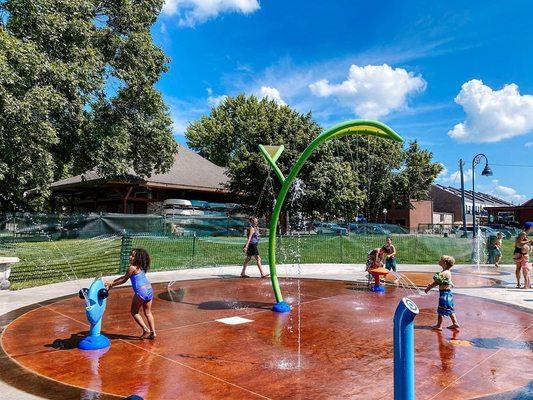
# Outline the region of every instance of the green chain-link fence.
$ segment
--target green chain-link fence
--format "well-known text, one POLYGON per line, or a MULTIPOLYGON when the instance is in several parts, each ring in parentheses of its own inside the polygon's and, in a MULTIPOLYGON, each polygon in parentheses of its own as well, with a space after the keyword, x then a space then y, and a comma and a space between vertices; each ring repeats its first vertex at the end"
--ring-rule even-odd
MULTIPOLYGON (((226 265, 240 265, 244 257, 242 250, 245 239, 241 237, 213 237, 175 236, 168 234, 134 234, 122 236, 107 235, 84 239, 73 239, 51 240, 47 237, 37 235, 12 238, 0 238, 0 256, 18 256, 22 261, 13 266, 10 279, 15 289, 77 278, 116 274, 124 271, 128 264, 128 255, 132 248, 145 248, 151 255, 153 271, 193 268, 226 265)), ((386 235, 358 235, 338 236, 316 235, 303 235, 299 236, 283 236, 278 241, 278 253, 279 263, 322 263, 326 264, 349 263, 365 263, 368 251, 384 244, 386 235)), ((472 240, 459 238, 418 235, 396 235, 393 240, 397 250, 397 258, 401 270, 401 264, 436 264, 443 253, 454 256, 458 263, 471 263, 472 240)), ((512 263, 512 241, 506 240, 504 244, 504 254, 503 263, 512 263)), ((265 264, 268 263, 267 238, 262 238, 259 248, 265 264)))

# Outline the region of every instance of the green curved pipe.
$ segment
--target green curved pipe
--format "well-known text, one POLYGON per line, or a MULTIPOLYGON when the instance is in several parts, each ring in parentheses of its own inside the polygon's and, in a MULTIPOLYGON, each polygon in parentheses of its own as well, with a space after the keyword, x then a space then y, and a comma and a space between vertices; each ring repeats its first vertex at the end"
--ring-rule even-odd
MULTIPOLYGON (((280 213, 284 202, 292 184, 305 162, 316 148, 321 144, 327 140, 351 134, 359 134, 379 137, 399 142, 403 142, 402 138, 388 126, 380 122, 372 120, 351 120, 336 125, 327 130, 323 131, 304 151, 291 170, 288 176, 285 178, 275 163, 275 159, 270 158, 264 150, 263 146, 260 145, 261 152, 267 161, 272 167, 283 184, 276 200, 270 224, 269 239, 269 263, 271 280, 276 302, 280 303, 283 299, 279 285, 276 268, 276 234, 280 213)), ((281 154, 277 154, 276 159, 281 154)))

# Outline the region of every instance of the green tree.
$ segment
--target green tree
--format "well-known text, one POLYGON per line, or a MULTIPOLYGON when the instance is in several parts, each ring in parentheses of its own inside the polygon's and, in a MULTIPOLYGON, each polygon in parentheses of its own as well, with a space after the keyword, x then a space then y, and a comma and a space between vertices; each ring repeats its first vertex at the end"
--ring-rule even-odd
POLYGON ((393 186, 395 194, 396 206, 402 208, 410 207, 410 200, 424 200, 428 198, 431 185, 443 168, 442 164, 438 163, 432 162, 432 152, 422 149, 419 145, 417 141, 411 141, 408 147, 404 152, 404 157, 403 168, 396 174, 395 181, 393 186))
POLYGON ((132 1, 100 0, 0 0, 0 149, 0 196, 15 202, 22 201, 24 190, 37 188, 46 196, 50 181, 95 168, 105 177, 134 173, 144 176, 170 168, 176 147, 171 130, 171 120, 161 95, 153 86, 167 69, 167 57, 152 41, 150 29, 161 9, 163 0, 132 1))
MULTIPOLYGON (((230 180, 229 187, 236 195, 243 196, 246 202, 256 207, 255 212, 260 215, 267 215, 272 211, 274 198, 281 186, 263 159, 258 150, 258 144, 274 145, 283 144, 286 149, 277 162, 282 171, 287 174, 308 144, 321 132, 321 128, 312 120, 311 114, 301 114, 286 106, 280 106, 276 102, 266 99, 259 100, 253 96, 241 95, 229 97, 216 107, 212 108, 210 115, 190 124, 187 129, 186 134, 189 146, 211 161, 220 166, 227 167, 230 180), (271 174, 272 188, 267 177, 271 174)), ((309 216, 316 217, 320 215, 330 218, 346 217, 353 218, 355 212, 362 202, 363 197, 357 186, 350 164, 343 162, 342 157, 336 154, 333 145, 327 144, 318 149, 313 154, 300 173, 299 177, 306 194, 296 201, 290 198, 285 205, 288 210, 293 212, 302 212, 309 216)))
POLYGON ((348 137, 344 147, 345 161, 354 165, 360 191, 365 194, 365 201, 361 211, 368 221, 383 222, 383 209, 392 207, 401 208, 411 208, 410 200, 422 200, 427 199, 431 185, 442 169, 442 164, 432 162, 432 153, 421 148, 417 142, 413 141, 404 149, 401 143, 385 141, 371 137, 348 137))
POLYGON ((402 165, 403 157, 402 144, 373 137, 365 136, 351 136, 340 140, 341 151, 344 156, 344 161, 350 164, 355 173, 355 178, 359 189, 364 195, 364 201, 357 213, 364 215, 368 221, 381 221, 382 211, 384 207, 389 207, 389 199, 392 192, 395 178, 395 173, 402 165))
MULTIPOLYGON (((302 212, 306 217, 317 218, 353 220, 357 214, 362 214, 370 221, 382 221, 382 210, 393 205, 401 208, 410 206, 409 199, 425 199, 432 183, 442 168, 440 164, 432 162, 432 154, 419 146, 417 142, 411 142, 405 150, 400 143, 367 136, 348 136, 326 142, 314 152, 299 174, 305 195, 296 201, 290 197, 285 206, 291 213, 302 212)), ((287 173, 310 142, 320 134, 322 128, 312 120, 311 114, 304 115, 296 112, 287 106, 281 106, 272 101, 239 95, 231 97, 212 109, 210 114, 189 125, 186 134, 189 146, 219 166, 227 167, 230 180, 229 188, 248 204, 256 206, 256 213, 267 216, 273 208, 273 200, 281 187, 258 151, 258 144, 283 144, 286 148, 277 163, 283 172, 287 173)))

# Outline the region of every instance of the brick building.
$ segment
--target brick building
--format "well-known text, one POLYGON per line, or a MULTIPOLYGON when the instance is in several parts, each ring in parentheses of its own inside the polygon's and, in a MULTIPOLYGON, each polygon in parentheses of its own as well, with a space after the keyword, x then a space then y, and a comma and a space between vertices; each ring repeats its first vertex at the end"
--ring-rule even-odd
POLYGON ((407 209, 396 209, 394 207, 387 212, 387 223, 397 224, 409 229, 410 232, 417 232, 419 225, 424 225, 431 224, 433 220, 433 202, 430 200, 418 200, 420 201, 411 200, 411 208, 407 209))
POLYGON ((521 205, 517 206, 495 207, 491 207, 487 209, 489 214, 492 218, 491 217, 492 222, 497 223, 508 224, 517 223, 523 225, 527 221, 533 221, 533 199, 530 199, 521 205))
MULTIPOLYGON (((439 213, 449 213, 453 214, 453 223, 457 224, 462 223, 462 207, 461 190, 453 187, 446 187, 435 183, 430 190, 430 196, 433 201, 434 212, 439 213)), ((511 203, 488 194, 480 192, 475 192, 476 208, 475 212, 478 219, 488 222, 488 209, 496 207, 508 207, 513 206, 511 203)), ((466 221, 467 225, 471 225, 473 212, 472 207, 472 190, 465 190, 466 216, 466 221)))

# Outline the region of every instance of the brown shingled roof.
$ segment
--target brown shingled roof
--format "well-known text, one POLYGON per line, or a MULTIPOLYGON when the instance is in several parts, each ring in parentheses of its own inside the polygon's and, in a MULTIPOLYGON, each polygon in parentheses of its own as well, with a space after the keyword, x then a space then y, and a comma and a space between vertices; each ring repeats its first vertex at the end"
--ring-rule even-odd
MULTIPOLYGON (((225 173, 226 169, 216 165, 192 151, 178 144, 178 152, 174 157, 174 163, 168 172, 154 175, 147 178, 140 178, 132 174, 131 179, 144 181, 148 187, 163 187, 185 189, 193 189, 211 191, 227 191, 225 186, 229 179, 225 173)), ((79 175, 54 182, 50 185, 52 190, 78 186, 78 185, 90 182, 97 183, 101 178, 95 169, 79 175)))

